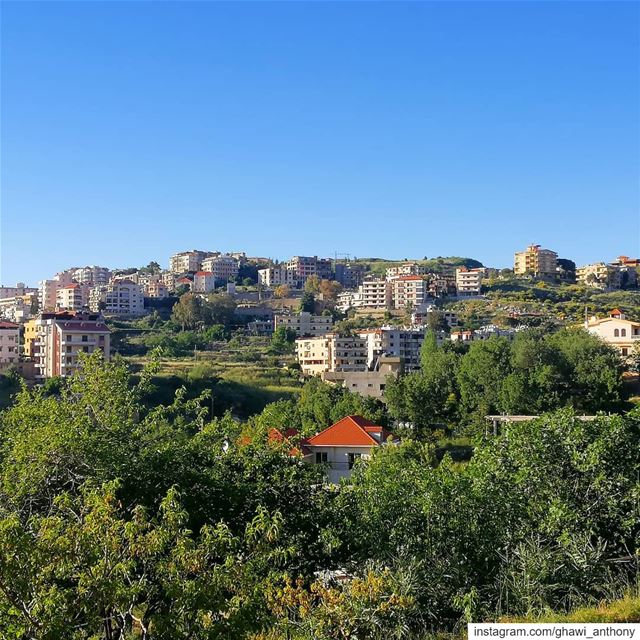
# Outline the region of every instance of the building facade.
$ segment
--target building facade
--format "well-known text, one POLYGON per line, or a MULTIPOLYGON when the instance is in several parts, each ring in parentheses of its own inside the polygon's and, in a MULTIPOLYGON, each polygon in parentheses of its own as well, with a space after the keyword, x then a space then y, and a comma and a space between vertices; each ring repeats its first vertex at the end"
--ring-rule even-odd
POLYGON ((110 333, 108 328, 97 314, 81 314, 63 313, 61 314, 43 314, 35 322, 35 329, 36 337, 31 347, 31 357, 35 361, 36 379, 44 379, 56 376, 66 377, 73 374, 79 368, 80 353, 90 354, 99 349, 107 361, 110 356, 110 333))
POLYGON ((464 267, 456 268, 456 292, 458 297, 467 297, 480 295, 481 291, 482 281, 485 277, 486 271, 484 268, 477 268, 471 269, 464 267))
POLYGON ((311 338, 301 338, 296 340, 296 357, 304 375, 314 375, 318 376, 327 371, 367 371, 367 342, 358 336, 342 336, 332 333, 321 337, 311 338))
POLYGON ((627 319, 625 314, 619 309, 613 309, 607 318, 602 318, 592 317, 585 322, 585 329, 590 333, 597 336, 618 350, 621 356, 625 359, 632 355, 636 344, 640 343, 640 322, 631 321, 627 319))
POLYGON ((218 254, 214 252, 195 250, 196 249, 190 251, 182 252, 172 255, 169 262, 169 271, 175 274, 192 273, 202 270, 202 262, 207 258, 218 254))
POLYGON ((144 296, 142 287, 129 280, 119 280, 104 286, 95 287, 91 289, 89 300, 89 308, 94 312, 102 312, 109 315, 116 315, 128 317, 132 317, 139 316, 144 314, 144 296))
POLYGON ((309 336, 315 337, 322 336, 330 332, 333 326, 333 318, 330 316, 317 315, 306 312, 302 312, 294 315, 276 315, 274 318, 274 330, 282 326, 295 332, 296 336, 300 337, 309 336))
POLYGON ((18 363, 20 356, 20 325, 4 321, 0 321, 0 363, 9 365, 18 363))
POLYGON ((239 263, 237 259, 229 255, 219 255, 203 259, 201 267, 202 271, 209 272, 213 274, 215 280, 224 281, 234 280, 238 276, 239 268, 239 263))
POLYGON ((514 253, 514 273, 517 275, 531 275, 537 277, 555 277, 557 270, 557 262, 558 254, 552 250, 544 249, 539 245, 530 245, 523 251, 514 253))

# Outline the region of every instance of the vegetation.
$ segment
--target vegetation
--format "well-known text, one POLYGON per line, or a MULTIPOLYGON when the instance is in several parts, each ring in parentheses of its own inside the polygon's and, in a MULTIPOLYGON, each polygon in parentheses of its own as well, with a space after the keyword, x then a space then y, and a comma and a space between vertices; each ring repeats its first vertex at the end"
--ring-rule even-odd
POLYGON ((493 337, 489 340, 473 342, 463 353, 457 352, 453 346, 437 347, 434 333, 428 333, 423 344, 421 371, 388 381, 385 394, 390 413, 396 419, 413 423, 418 436, 444 425, 483 425, 484 416, 494 414, 513 414, 536 415, 564 407, 571 407, 584 413, 620 410, 623 403, 622 364, 616 350, 582 330, 566 329, 552 334, 531 330, 518 332, 512 342, 503 337, 493 337))
MULTIPOLYGON (((407 438, 400 446, 381 447, 367 464, 357 465, 350 481, 331 490, 322 483, 320 466, 303 464, 291 449, 293 443, 270 437, 270 429, 296 426, 309 433, 355 411, 381 422, 387 419, 384 406, 314 380, 301 390, 299 401, 279 400, 243 424, 228 415, 211 418, 209 392, 193 398, 180 388, 168 402, 148 402, 159 364, 149 366, 134 378, 120 360, 105 365, 94 354, 86 359, 79 374, 50 390, 21 388, 13 406, 0 414, 0 636, 9 639, 221 638, 324 640, 339 638, 423 638, 427 633, 455 631, 463 621, 547 616, 622 598, 637 587, 640 533, 640 415, 639 411, 582 422, 568 409, 511 426, 508 434, 479 443, 471 460, 463 465, 436 456, 433 445, 407 438)), ((581 352, 582 336, 559 337, 565 359, 581 352)), ((425 367, 442 365, 451 354, 426 346, 425 367)), ((490 344, 487 355, 508 361, 501 345, 490 344)))

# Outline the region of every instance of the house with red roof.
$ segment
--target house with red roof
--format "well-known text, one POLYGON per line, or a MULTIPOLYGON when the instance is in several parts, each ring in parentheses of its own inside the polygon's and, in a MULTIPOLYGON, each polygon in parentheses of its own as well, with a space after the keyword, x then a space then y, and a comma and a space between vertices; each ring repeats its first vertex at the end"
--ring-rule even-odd
POLYGON ((640 344, 640 322, 629 320, 621 309, 615 308, 609 312, 608 318, 599 318, 594 316, 584 322, 584 328, 590 333, 597 336, 618 350, 623 359, 625 360, 633 355, 636 344, 640 344))
POLYGON ((326 466, 328 480, 332 483, 337 483, 343 478, 348 478, 351 474, 355 464, 360 459, 367 459, 377 447, 393 445, 398 442, 390 431, 360 416, 353 415, 345 417, 319 433, 301 442, 301 449, 306 463, 313 464, 321 464, 326 466))

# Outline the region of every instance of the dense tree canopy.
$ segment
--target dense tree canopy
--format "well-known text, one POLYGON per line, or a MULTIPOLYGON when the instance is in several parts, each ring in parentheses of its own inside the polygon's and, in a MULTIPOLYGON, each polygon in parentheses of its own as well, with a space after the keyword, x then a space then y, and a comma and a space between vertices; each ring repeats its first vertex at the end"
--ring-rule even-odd
MULTIPOLYGON (((279 401, 243 425, 229 415, 211 420, 202 398, 189 399, 181 389, 167 403, 151 407, 143 402, 154 370, 145 370, 134 382, 122 362, 102 363, 94 353, 75 377, 57 384, 55 392, 22 388, 11 407, 0 413, 0 636, 9 639, 210 639, 219 638, 329 640, 336 638, 421 638, 427 630, 449 630, 465 619, 479 620, 565 609, 616 595, 636 581, 640 526, 640 417, 638 412, 583 421, 569 409, 511 426, 505 434, 479 444, 469 464, 439 463, 431 444, 408 439, 399 446, 382 446, 367 463, 357 464, 351 480, 335 488, 322 484, 322 467, 304 463, 288 441, 270 437, 271 430, 297 427, 306 436, 353 412, 387 425, 385 406, 316 380, 304 386, 299 401, 279 401), (333 580, 335 570, 347 580, 333 580)), ((504 367, 506 380, 520 369, 552 367, 567 368, 582 383, 587 403, 592 389, 607 390, 607 380, 580 358, 585 348, 600 367, 609 366, 608 353, 570 333, 544 339, 530 336, 510 346, 499 341, 471 350, 470 370, 489 371, 492 362, 504 367)), ((444 379, 439 370, 451 364, 456 381, 466 358, 430 344, 423 351, 423 376, 444 379)), ((545 374, 526 384, 550 385, 545 374)), ((500 402, 504 380, 490 402, 500 402)))

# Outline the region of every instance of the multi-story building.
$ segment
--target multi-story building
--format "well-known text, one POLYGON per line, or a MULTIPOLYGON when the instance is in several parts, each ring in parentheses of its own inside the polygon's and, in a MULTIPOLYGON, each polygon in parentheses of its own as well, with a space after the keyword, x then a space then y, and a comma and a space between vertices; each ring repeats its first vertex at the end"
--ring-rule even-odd
POLYGON ((337 295, 336 307, 339 311, 346 312, 352 308, 357 308, 362 306, 363 300, 362 294, 360 290, 354 292, 352 291, 342 292, 337 295))
POLYGON ((215 282, 216 280, 213 273, 209 271, 199 271, 194 274, 192 291, 195 293, 209 293, 215 289, 215 282))
POLYGON ((205 251, 195 250, 178 253, 170 257, 169 269, 172 273, 177 274, 200 271, 202 268, 202 261, 207 258, 212 256, 219 255, 218 253, 205 251))
POLYGON ((326 371, 367 371, 367 342, 358 336, 340 336, 334 332, 321 337, 311 338, 301 338, 296 340, 296 355, 302 371, 305 375, 320 375, 326 371))
POLYGON ((531 275, 537 277, 555 277, 557 269, 557 262, 558 254, 552 250, 544 249, 539 245, 530 245, 523 251, 515 253, 514 260, 514 273, 517 275, 531 275))
POLYGON ((154 278, 149 280, 145 283, 143 288, 144 296, 149 298, 160 299, 168 298, 169 290, 167 286, 159 277, 155 276, 154 278))
POLYGON ((274 330, 282 326, 295 332, 297 337, 311 336, 315 337, 322 336, 331 331, 333 324, 333 320, 332 316, 315 315, 308 312, 302 312, 295 315, 276 315, 274 318, 274 330))
POLYGON ((285 264, 286 268, 291 274, 298 286, 302 286, 308 277, 314 275, 321 279, 332 279, 333 275, 332 264, 331 260, 327 259, 321 259, 316 256, 311 257, 307 256, 294 256, 285 264))
POLYGON ((415 275, 408 275, 406 276, 398 276, 389 280, 391 291, 392 304, 395 309, 404 309, 408 307, 413 309, 423 304, 428 296, 428 289, 427 282, 422 277, 415 275))
POLYGON ((350 263, 336 263, 334 276, 336 281, 341 284, 344 289, 353 289, 359 286, 363 281, 365 270, 364 266, 350 263))
POLYGON ((576 279, 579 284, 596 288, 608 289, 619 288, 619 279, 620 274, 616 266, 602 262, 598 262, 580 267, 576 269, 576 279))
POLYGON ((20 323, 26 321, 32 314, 32 310, 37 304, 37 292, 5 298, 0 298, 0 317, 10 322, 20 323))
POLYGON ((366 277, 358 289, 360 299, 358 306, 363 308, 382 309, 387 309, 392 307, 392 300, 393 288, 391 283, 385 279, 372 277, 366 277))
POLYGON ((35 288, 27 287, 24 283, 20 282, 14 287, 0 286, 0 299, 11 298, 33 294, 37 294, 39 289, 35 288))
POLYGON ((464 267, 456 268, 456 291, 458 297, 478 296, 481 292, 482 281, 486 273, 486 269, 482 268, 475 268, 471 269, 464 267))
POLYGON ((4 321, 0 321, 0 364, 13 364, 19 362, 20 350, 20 325, 4 321))
POLYGON ((597 336, 618 350, 621 356, 626 359, 632 355, 635 346, 640 340, 640 322, 635 322, 627 319, 625 315, 621 310, 616 308, 610 312, 608 317, 600 319, 594 316, 585 322, 584 327, 590 333, 597 336))
POLYGON ((41 315, 35 322, 36 337, 30 348, 31 356, 35 360, 36 378, 43 379, 55 376, 67 377, 78 369, 80 352, 89 354, 100 348, 106 361, 110 357, 110 333, 108 328, 97 314, 50 313, 41 315))
POLYGON ((238 276, 239 268, 239 264, 238 259, 229 255, 220 255, 207 258, 202 261, 201 270, 207 272, 211 272, 213 275, 215 280, 225 281, 234 280, 238 276))
POLYGON ((427 267, 414 262, 406 262, 400 265, 388 268, 386 271, 386 277, 390 279, 402 276, 416 276, 425 275, 427 272, 427 267))
POLYGON ((333 384, 340 385, 352 392, 367 397, 382 399, 389 376, 395 378, 403 372, 401 357, 382 356, 376 360, 372 369, 364 371, 353 371, 325 372, 321 374, 322 380, 333 384))
POLYGON ((289 270, 284 266, 276 266, 258 270, 258 278, 261 285, 271 288, 282 285, 293 287, 297 285, 297 281, 294 272, 289 270))
POLYGON ((74 282, 74 283, 59 287, 56 292, 56 310, 69 311, 80 311, 88 309, 90 285, 79 284, 74 282))
POLYGON ((73 277, 74 281, 80 284, 84 284, 96 286, 108 283, 111 277, 111 271, 107 268, 93 265, 75 269, 73 272, 73 277))
POLYGON ((106 285, 92 288, 90 293, 89 302, 89 307, 92 311, 97 312, 101 311, 109 315, 117 315, 131 317, 139 316, 144 314, 144 294, 141 286, 129 280, 119 280, 106 285))
MULTIPOLYGON (((378 360, 382 357, 395 357, 400 358, 404 372, 413 371, 420 369, 420 354, 426 331, 425 327, 379 327, 381 328, 363 330, 358 332, 358 336, 367 342, 367 365, 370 370, 375 370, 378 360)), ((441 344, 444 338, 445 333, 439 332, 436 336, 437 343, 441 344)))
POLYGON ((637 284, 637 271, 635 265, 636 261, 622 256, 610 263, 600 262, 580 267, 576 270, 576 276, 578 283, 591 287, 603 289, 619 289, 623 287, 635 287, 637 284))
POLYGON ((31 358, 34 353, 34 345, 37 339, 38 333, 38 318, 31 318, 23 324, 23 354, 25 358, 31 358))
POLYGON ((52 311, 56 309, 57 295, 57 291, 60 287, 74 283, 73 275, 76 268, 73 268, 56 274, 53 279, 42 280, 39 284, 38 299, 40 311, 52 311))

